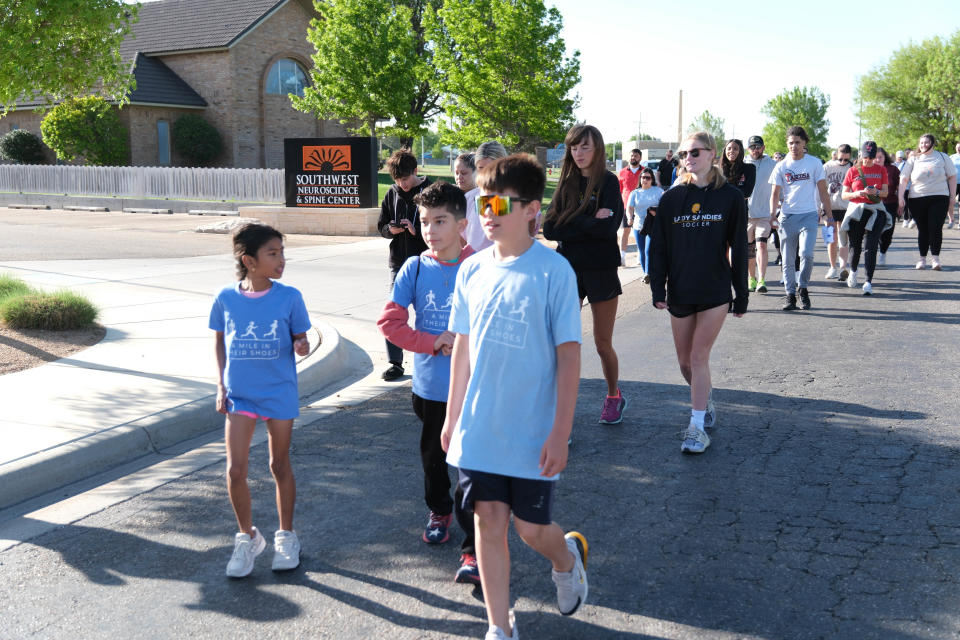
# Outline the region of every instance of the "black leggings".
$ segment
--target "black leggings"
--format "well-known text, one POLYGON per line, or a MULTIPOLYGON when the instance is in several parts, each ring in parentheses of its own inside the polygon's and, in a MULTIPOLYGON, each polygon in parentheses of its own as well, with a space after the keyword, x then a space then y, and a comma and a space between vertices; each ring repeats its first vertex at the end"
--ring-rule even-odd
POLYGON ((881 212, 869 212, 865 211, 860 221, 850 219, 848 232, 850 255, 850 266, 853 271, 857 270, 862 251, 866 268, 866 282, 871 282, 875 269, 877 251, 883 231, 886 216, 881 212), (870 220, 880 215, 874 222, 872 230, 865 230, 870 220), (866 237, 866 249, 862 248, 864 237, 866 237))
POLYGON ((888 250, 892 242, 895 227, 898 220, 897 210, 898 206, 896 202, 890 203, 885 202, 884 205, 894 222, 890 229, 885 230, 882 234, 881 237, 879 249, 880 253, 885 254, 888 250))
POLYGON ((918 232, 918 248, 921 257, 926 257, 928 250, 934 256, 939 256, 942 243, 942 232, 944 222, 950 202, 950 196, 941 196, 911 197, 909 203, 911 213, 916 223, 918 232))

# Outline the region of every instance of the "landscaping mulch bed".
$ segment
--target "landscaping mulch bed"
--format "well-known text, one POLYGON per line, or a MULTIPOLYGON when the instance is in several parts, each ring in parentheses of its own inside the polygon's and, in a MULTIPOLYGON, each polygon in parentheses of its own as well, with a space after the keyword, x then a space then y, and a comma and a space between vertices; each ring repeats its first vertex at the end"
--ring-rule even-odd
POLYGON ((0 325, 0 375, 11 373, 35 367, 73 354, 97 343, 105 337, 106 329, 99 325, 93 325, 80 329, 60 331, 35 330, 29 329, 17 330, 0 325))

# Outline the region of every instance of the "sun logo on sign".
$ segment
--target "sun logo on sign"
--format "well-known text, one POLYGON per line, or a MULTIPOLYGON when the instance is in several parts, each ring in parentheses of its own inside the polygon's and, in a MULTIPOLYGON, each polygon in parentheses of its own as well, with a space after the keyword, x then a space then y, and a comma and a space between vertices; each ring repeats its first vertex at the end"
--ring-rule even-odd
POLYGON ((352 167, 351 158, 351 149, 349 145, 339 145, 335 146, 303 146, 303 171, 318 171, 326 173, 337 171, 350 171, 352 167))

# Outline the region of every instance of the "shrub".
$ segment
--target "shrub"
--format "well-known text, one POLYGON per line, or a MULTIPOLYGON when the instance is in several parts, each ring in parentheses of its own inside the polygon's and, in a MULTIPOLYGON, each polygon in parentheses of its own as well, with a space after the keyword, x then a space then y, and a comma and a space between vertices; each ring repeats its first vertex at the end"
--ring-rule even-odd
POLYGON ((9 297, 0 304, 0 317, 9 327, 18 329, 69 330, 87 326, 97 318, 99 311, 87 298, 73 292, 64 290, 52 293, 33 293, 9 297))
POLYGON ((10 132, 0 138, 0 157, 22 164, 44 164, 46 159, 40 138, 32 132, 22 129, 18 129, 10 132))
POLYGON ((0 274, 0 302, 9 297, 29 294, 34 293, 33 289, 23 281, 7 274, 0 274))
POLYGON ((88 96, 80 98, 71 98, 54 107, 41 121, 42 140, 63 160, 70 161, 82 156, 90 165, 115 166, 126 164, 129 154, 127 133, 119 117, 117 109, 98 96, 88 96))
POLYGON ((223 151, 223 145, 222 138, 218 130, 204 118, 196 114, 186 114, 177 119, 173 124, 172 131, 172 140, 175 151, 191 164, 195 166, 204 166, 217 159, 223 151))

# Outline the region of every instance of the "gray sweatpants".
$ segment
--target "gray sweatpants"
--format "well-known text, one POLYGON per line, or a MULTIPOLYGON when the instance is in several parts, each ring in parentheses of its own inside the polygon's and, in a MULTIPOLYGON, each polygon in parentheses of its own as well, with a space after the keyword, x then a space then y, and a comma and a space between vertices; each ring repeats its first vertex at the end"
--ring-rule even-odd
POLYGON ((813 268, 813 259, 817 238, 818 216, 817 211, 807 213, 786 215, 781 213, 778 219, 780 226, 779 233, 781 241, 781 252, 783 256, 782 267, 784 272, 785 290, 788 295, 796 293, 798 285, 794 265, 793 257, 797 252, 799 246, 800 261, 799 288, 807 288, 813 268))

